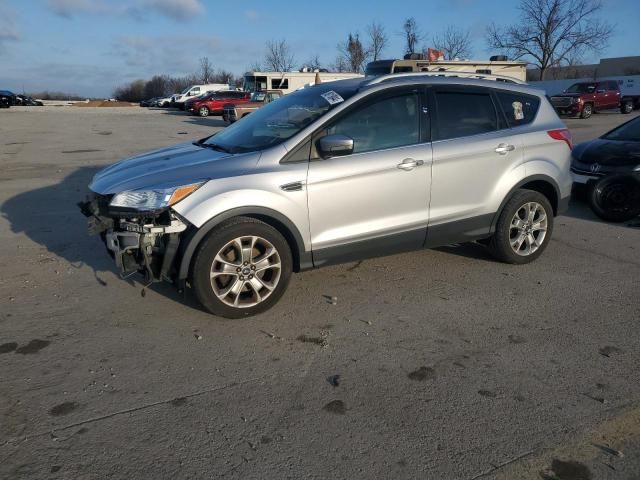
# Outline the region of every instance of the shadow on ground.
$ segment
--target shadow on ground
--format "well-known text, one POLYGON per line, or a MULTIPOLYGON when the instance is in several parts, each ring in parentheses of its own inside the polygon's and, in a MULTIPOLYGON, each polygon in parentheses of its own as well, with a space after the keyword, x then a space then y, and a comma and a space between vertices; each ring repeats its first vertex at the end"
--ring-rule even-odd
MULTIPOLYGON (((87 219, 81 212, 77 203, 85 200, 89 192, 88 185, 95 174, 101 168, 93 167, 81 167, 64 178, 57 184, 21 193, 5 201, 0 208, 3 217, 8 220, 12 233, 22 234, 51 253, 65 260, 77 268, 87 266, 91 268, 98 283, 106 287, 107 283, 98 273, 103 272, 110 272, 118 276, 115 265, 99 236, 88 235, 87 219)), ((164 296, 202 311, 192 295, 180 295, 172 285, 158 283, 148 287, 164 296)), ((142 281, 142 276, 135 275, 126 279, 129 284, 134 285, 142 281)))

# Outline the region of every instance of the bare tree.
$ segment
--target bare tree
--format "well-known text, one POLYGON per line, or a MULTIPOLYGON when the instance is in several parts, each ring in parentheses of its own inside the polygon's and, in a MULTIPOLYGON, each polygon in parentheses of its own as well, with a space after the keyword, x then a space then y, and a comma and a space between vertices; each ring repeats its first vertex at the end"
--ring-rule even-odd
POLYGON ((336 58, 335 62, 332 67, 332 69, 336 72, 340 72, 340 73, 349 71, 349 67, 344 56, 340 53, 336 58))
POLYGON ((209 58, 205 56, 200 58, 200 68, 198 74, 202 83, 206 84, 209 83, 213 74, 213 66, 210 62, 209 58))
POLYGON ((411 17, 405 20, 403 27, 403 35, 404 35, 406 44, 405 49, 405 53, 409 54, 416 52, 416 47, 419 42, 423 37, 422 33, 417 25, 415 18, 411 17))
POLYGON ((315 55, 304 63, 303 67, 306 67, 312 70, 312 71, 318 69, 318 70, 322 68, 322 65, 318 55, 316 53, 315 55))
POLYGON ((434 35, 432 42, 436 50, 443 51, 445 59, 451 60, 457 58, 470 58, 472 49, 469 30, 462 30, 450 24, 443 32, 434 35))
POLYGON ((503 29, 493 24, 487 29, 487 43, 490 48, 503 51, 513 58, 530 60, 540 70, 540 80, 544 79, 546 70, 555 63, 562 63, 570 54, 576 59, 586 51, 599 51, 607 45, 612 32, 612 26, 599 18, 602 7, 600 0, 521 0, 519 6, 520 14, 520 23, 503 29))
POLYGON ((267 69, 278 72, 285 72, 293 69, 295 62, 294 56, 289 46, 285 40, 276 41, 274 40, 267 41, 264 62, 267 69))
POLYGON ((367 48, 367 55, 373 62, 379 59, 382 52, 386 47, 388 43, 388 39, 384 27, 380 24, 374 22, 366 27, 369 44, 367 48))
POLYGON ((340 55, 343 59, 348 71, 359 73, 362 71, 367 57, 365 50, 359 38, 359 33, 352 34, 350 32, 347 41, 338 45, 338 48, 340 55))
POLYGON ((212 83, 235 84, 235 76, 231 72, 221 69, 216 72, 216 73, 212 75, 211 80, 212 83))
POLYGON ((250 71, 256 71, 258 72, 263 70, 261 63, 257 60, 255 60, 248 68, 247 70, 250 71))

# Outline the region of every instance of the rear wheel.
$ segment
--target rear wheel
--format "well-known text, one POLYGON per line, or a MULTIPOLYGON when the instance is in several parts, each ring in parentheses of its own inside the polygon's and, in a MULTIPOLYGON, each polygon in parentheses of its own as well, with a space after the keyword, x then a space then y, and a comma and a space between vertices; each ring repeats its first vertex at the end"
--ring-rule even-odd
POLYGON ((216 315, 228 318, 239 318, 253 315, 266 311, 276 303, 286 290, 292 271, 292 256, 288 243, 276 229, 265 223, 252 218, 238 217, 215 228, 199 247, 194 260, 192 277, 194 290, 198 299, 207 310, 216 315))
POLYGON ((626 99, 621 102, 621 106, 620 111, 624 114, 628 114, 632 113, 633 109, 633 101, 630 99, 626 99))
POLYGON ((593 108, 592 104, 588 103, 583 106, 583 107, 582 111, 580 115, 580 118, 585 119, 589 118, 592 114, 593 112, 593 108))
POLYGON ((205 106, 201 106, 199 110, 199 115, 202 117, 207 117, 209 114, 209 108, 205 106))
POLYGON ((547 198, 539 192, 523 189, 516 192, 505 205, 497 223, 495 232, 489 244, 489 248, 493 256, 497 259, 507 263, 518 264, 528 263, 538 258, 546 248, 550 240, 553 228, 553 210, 547 198))

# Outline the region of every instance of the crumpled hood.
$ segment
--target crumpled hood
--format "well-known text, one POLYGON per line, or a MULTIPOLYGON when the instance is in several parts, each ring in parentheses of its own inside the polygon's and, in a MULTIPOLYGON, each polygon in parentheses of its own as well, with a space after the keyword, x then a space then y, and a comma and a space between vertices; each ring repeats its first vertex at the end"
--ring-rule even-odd
POLYGON ((260 157, 260 152, 253 152, 242 154, 231 154, 202 147, 189 143, 185 143, 149 152, 126 159, 107 167, 96 174, 88 188, 99 194, 115 194, 123 191, 144 189, 154 187, 169 187, 193 183, 199 180, 236 176, 242 174, 255 167, 260 157))

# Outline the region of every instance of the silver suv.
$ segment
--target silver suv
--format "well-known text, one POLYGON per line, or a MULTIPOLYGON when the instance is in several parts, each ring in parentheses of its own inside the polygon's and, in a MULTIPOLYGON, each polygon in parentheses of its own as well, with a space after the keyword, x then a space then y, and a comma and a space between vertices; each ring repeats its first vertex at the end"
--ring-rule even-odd
POLYGON ((275 304, 285 292, 292 273, 329 264, 462 242, 478 241, 486 245, 498 260, 516 264, 530 263, 542 253, 550 241, 554 218, 567 204, 571 189, 570 164, 571 136, 542 91, 513 82, 464 78, 448 75, 410 74, 338 81, 309 87, 285 96, 210 137, 132 157, 98 172, 90 186, 93 195, 84 206, 92 231, 101 234, 121 273, 143 272, 148 282, 164 280, 174 282, 180 290, 189 285, 207 310, 223 317, 240 317, 263 312, 275 304))

